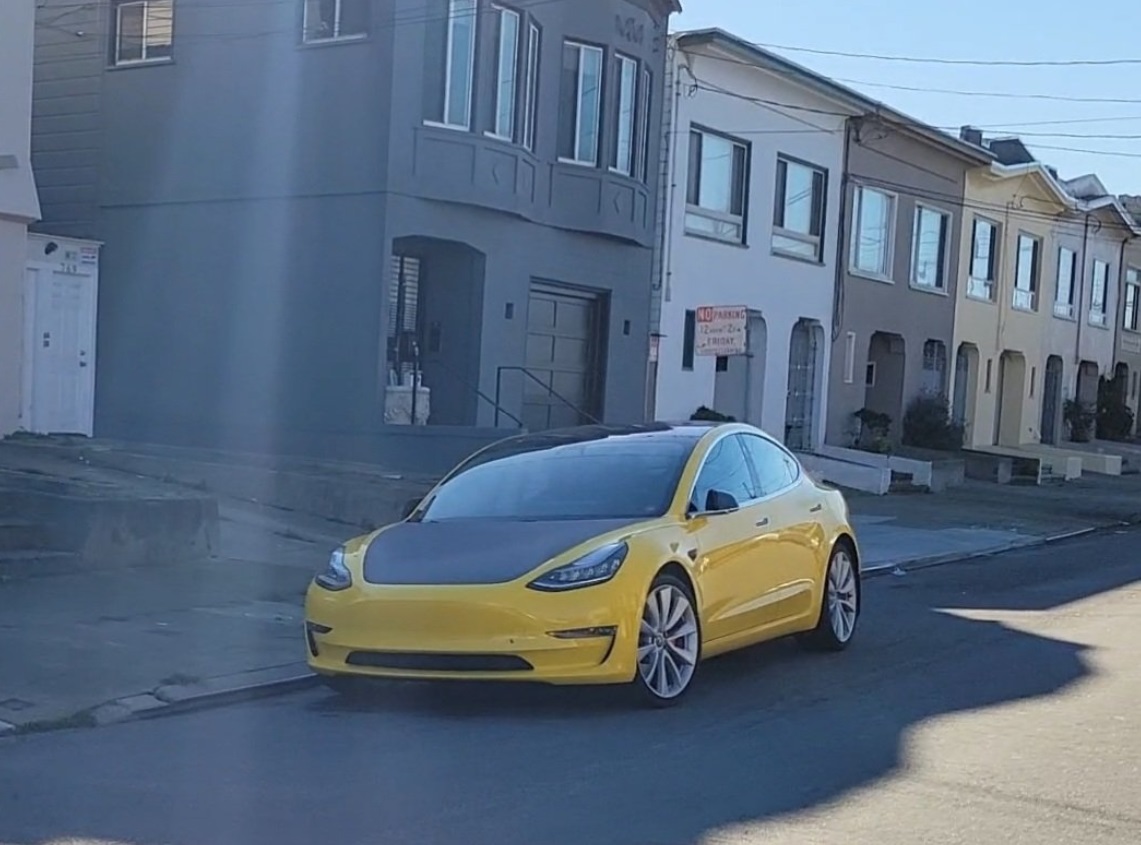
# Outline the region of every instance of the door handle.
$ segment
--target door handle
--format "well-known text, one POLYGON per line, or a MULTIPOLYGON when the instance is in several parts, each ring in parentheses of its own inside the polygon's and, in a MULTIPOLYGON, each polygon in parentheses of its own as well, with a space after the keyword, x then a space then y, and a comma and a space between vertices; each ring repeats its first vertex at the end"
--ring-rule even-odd
POLYGON ((822 503, 818 503, 809 509, 809 513, 816 513, 822 510, 822 503))
POLYGON ((766 527, 769 523, 769 519, 766 517, 759 520, 755 523, 756 527, 766 527))

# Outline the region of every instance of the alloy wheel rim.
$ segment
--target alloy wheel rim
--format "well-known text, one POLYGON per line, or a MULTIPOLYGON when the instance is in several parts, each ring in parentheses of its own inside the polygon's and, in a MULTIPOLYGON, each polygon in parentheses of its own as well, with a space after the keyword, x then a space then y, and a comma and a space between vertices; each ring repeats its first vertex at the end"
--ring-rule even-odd
POLYGON ((638 647, 638 668, 641 679, 652 694, 661 699, 676 698, 688 687, 696 668, 699 646, 699 630, 696 615, 692 603, 682 590, 670 583, 654 588, 647 599, 640 624, 638 647))
POLYGON ((851 637, 855 628, 859 599, 854 568, 849 554, 842 549, 835 553, 829 570, 827 592, 829 618, 833 633, 839 642, 846 643, 851 637))

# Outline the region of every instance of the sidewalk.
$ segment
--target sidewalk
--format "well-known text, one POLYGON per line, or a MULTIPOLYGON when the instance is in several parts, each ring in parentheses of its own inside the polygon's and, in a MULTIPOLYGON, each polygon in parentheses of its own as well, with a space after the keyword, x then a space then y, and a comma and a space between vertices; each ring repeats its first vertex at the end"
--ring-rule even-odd
MULTIPOLYGON (((193 564, 84 572, 0 583, 0 733, 112 722, 169 706, 307 683, 301 627, 301 601, 309 580, 335 546, 360 529, 310 514, 276 508, 216 494, 222 519, 218 549, 212 558, 193 564)), ((1141 521, 1141 477, 1091 477, 1057 488, 1003 487, 975 482, 941 495, 910 494, 885 497, 848 494, 866 568, 870 571, 890 571, 1005 550, 1088 529, 1141 521)))

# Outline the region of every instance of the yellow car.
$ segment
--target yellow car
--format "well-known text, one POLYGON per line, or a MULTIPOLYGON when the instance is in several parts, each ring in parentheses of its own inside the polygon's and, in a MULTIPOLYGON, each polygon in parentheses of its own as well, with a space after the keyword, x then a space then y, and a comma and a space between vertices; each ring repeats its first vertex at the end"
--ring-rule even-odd
POLYGON ((508 438, 477 452, 453 470, 400 522, 351 541, 336 551, 308 589, 305 611, 309 666, 336 690, 361 678, 530 681, 557 684, 629 684, 652 705, 672 705, 691 687, 703 659, 785 635, 800 634, 811 646, 842 650, 852 641, 860 611, 861 586, 858 549, 843 494, 808 477, 793 454, 758 429, 743 424, 651 424, 632 426, 586 426, 508 438))

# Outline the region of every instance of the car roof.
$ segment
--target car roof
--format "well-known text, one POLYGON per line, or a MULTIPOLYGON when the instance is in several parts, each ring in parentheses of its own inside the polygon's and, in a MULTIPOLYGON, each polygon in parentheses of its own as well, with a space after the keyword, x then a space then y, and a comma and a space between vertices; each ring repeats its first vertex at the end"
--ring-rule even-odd
POLYGON ((509 439, 513 446, 528 449, 540 449, 546 447, 599 440, 636 440, 640 441, 681 440, 696 442, 713 428, 725 424, 718 422, 688 421, 679 423, 661 422, 630 424, 593 424, 551 429, 519 435, 509 439))

